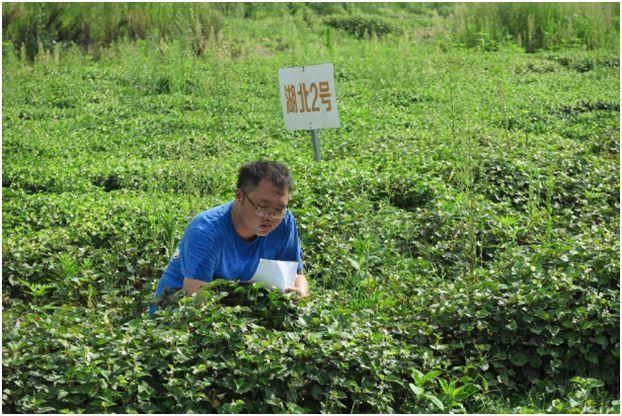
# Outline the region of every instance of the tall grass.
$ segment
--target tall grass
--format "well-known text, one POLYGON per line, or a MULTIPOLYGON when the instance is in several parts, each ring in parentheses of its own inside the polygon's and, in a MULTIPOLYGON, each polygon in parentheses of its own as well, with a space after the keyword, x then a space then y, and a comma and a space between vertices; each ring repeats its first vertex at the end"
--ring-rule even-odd
POLYGON ((500 42, 515 41, 529 53, 541 49, 553 49, 570 46, 576 46, 591 49, 619 49, 619 3, 529 3, 475 3, 461 4, 456 7, 454 15, 454 35, 468 47, 480 46, 486 48, 495 48, 500 42))
MULTIPOLYGON (((40 50, 53 50, 55 44, 76 44, 89 51, 124 39, 135 40, 149 38, 168 41, 180 40, 189 44, 198 56, 203 56, 210 43, 210 37, 217 37, 223 29, 226 18, 257 19, 267 15, 284 18, 298 14, 305 15, 305 22, 316 30, 325 30, 315 23, 328 22, 328 14, 346 21, 353 15, 364 13, 376 17, 401 16, 397 21, 411 22, 404 25, 409 31, 422 14, 432 14, 443 21, 435 24, 444 26, 448 21, 453 27, 453 39, 470 47, 493 49, 506 42, 516 42, 529 52, 537 50, 579 46, 589 49, 619 49, 619 9, 617 3, 474 3, 451 5, 440 9, 437 3, 404 4, 397 6, 386 3, 201 3, 4 3, 2 8, 3 24, 3 42, 11 42, 17 50, 23 49, 27 57, 32 60, 40 50)), ((331 37, 327 35, 326 43, 331 45, 331 37)), ((346 29, 352 29, 351 22, 346 29)))
POLYGON ((86 50, 99 46, 105 46, 115 41, 127 38, 132 40, 143 39, 151 36, 165 40, 182 39, 190 44, 198 55, 202 54, 211 34, 220 32, 223 24, 222 6, 208 3, 7 3, 3 5, 3 42, 12 42, 18 49, 25 48, 28 58, 33 59, 40 49, 51 50, 55 43, 72 43, 80 45, 86 50))

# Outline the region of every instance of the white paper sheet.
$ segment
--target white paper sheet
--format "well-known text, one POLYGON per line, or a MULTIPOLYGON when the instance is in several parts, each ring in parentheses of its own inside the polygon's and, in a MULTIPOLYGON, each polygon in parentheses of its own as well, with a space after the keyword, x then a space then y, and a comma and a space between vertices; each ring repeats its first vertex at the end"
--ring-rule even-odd
POLYGON ((298 262, 287 261, 269 260, 261 258, 259 264, 255 273, 249 282, 260 282, 271 288, 277 288, 283 291, 287 288, 294 286, 297 272, 298 262))

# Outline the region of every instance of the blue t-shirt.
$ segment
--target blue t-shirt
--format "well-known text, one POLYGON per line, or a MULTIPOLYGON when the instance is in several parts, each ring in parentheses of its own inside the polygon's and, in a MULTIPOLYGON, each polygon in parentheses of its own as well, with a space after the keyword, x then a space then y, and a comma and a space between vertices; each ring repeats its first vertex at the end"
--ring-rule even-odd
MULTIPOLYGON (((155 295, 160 297, 165 288, 182 289, 184 277, 210 282, 215 278, 245 281, 250 280, 258 266, 260 258, 272 260, 297 261, 299 274, 303 269, 302 256, 295 219, 289 210, 278 226, 266 236, 256 236, 252 242, 245 241, 236 233, 231 216, 233 201, 199 213, 188 225, 176 251, 172 257, 158 284, 155 295)), ((150 305, 150 314, 154 314, 155 306, 150 305)))

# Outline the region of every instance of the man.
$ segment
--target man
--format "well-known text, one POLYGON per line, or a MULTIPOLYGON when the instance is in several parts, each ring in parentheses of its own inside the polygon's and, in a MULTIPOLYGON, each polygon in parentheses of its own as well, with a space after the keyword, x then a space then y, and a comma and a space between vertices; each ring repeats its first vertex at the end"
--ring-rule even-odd
MULTIPOLYGON (((161 296, 165 288, 183 289, 188 295, 198 291, 206 284, 216 278, 247 281, 255 274, 260 258, 273 260, 298 261, 297 276, 293 287, 285 290, 289 292, 296 292, 300 300, 309 294, 307 281, 303 273, 303 266, 296 222, 292 213, 286 209, 293 186, 293 181, 287 168, 280 163, 268 161, 258 161, 242 165, 239 172, 235 200, 200 213, 190 222, 178 247, 161 278, 157 287, 155 297, 161 296)), ((151 304, 150 311, 151 316, 155 311, 155 306, 151 304)))

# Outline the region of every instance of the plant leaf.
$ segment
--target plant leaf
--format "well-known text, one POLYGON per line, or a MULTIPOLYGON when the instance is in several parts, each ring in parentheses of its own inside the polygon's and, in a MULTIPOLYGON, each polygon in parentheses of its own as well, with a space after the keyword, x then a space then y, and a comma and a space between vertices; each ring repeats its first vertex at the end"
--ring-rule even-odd
POLYGON ((430 394, 425 394, 425 397, 429 399, 432 403, 442 411, 444 411, 444 406, 442 402, 436 397, 430 394))
POLYGON ((413 384, 414 383, 409 383, 409 387, 411 390, 415 395, 419 395, 423 393, 424 391, 424 389, 413 384))
POLYGON ((517 366, 523 366, 529 361, 527 356, 523 353, 517 353, 512 355, 510 359, 513 364, 517 366))

